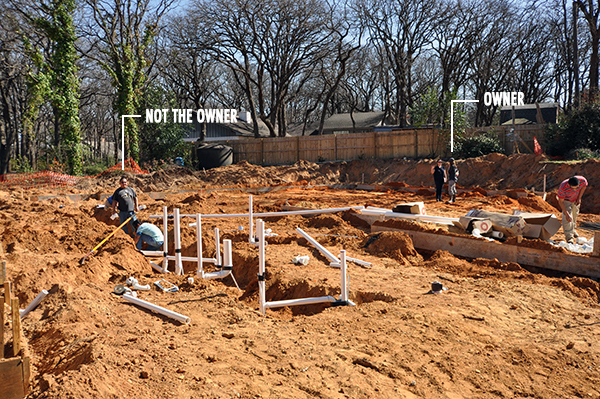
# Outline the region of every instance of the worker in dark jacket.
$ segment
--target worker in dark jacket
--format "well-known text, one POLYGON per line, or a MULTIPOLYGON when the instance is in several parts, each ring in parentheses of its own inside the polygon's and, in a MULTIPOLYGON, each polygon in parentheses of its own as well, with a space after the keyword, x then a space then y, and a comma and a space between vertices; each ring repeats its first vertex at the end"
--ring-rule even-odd
MULTIPOLYGON (((124 223, 127 219, 135 214, 139 210, 138 199, 136 193, 132 188, 128 187, 128 183, 127 178, 123 176, 119 181, 120 186, 114 193, 112 197, 113 199, 113 211, 116 212, 118 206, 118 212, 120 224, 124 223)), ((124 233, 129 234, 129 230, 128 227, 131 222, 123 226, 124 233)))
POLYGON ((443 162, 440 158, 437 162, 437 165, 431 166, 431 174, 433 175, 436 188, 436 201, 442 201, 442 192, 443 186, 447 179, 446 171, 443 166, 443 162))

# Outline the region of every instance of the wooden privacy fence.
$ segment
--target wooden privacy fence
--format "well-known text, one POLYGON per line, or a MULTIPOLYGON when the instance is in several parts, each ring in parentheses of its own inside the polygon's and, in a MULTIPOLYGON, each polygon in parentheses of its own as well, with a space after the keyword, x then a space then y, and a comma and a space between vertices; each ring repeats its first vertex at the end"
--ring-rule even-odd
POLYGON ((542 148, 545 148, 545 138, 546 124, 532 124, 530 125, 514 125, 514 133, 512 125, 494 126, 475 128, 466 128, 466 136, 476 135, 485 132, 493 131, 498 137, 507 155, 518 153, 534 153, 534 149, 533 136, 537 139, 542 148))
POLYGON ((400 130, 380 132, 353 133, 333 135, 286 137, 234 140, 224 142, 233 149, 234 156, 233 163, 245 160, 252 164, 265 165, 292 164, 300 160, 315 162, 376 158, 388 159, 406 157, 414 158, 433 157, 445 154, 448 139, 439 129, 429 128, 419 128, 421 129, 400 130))

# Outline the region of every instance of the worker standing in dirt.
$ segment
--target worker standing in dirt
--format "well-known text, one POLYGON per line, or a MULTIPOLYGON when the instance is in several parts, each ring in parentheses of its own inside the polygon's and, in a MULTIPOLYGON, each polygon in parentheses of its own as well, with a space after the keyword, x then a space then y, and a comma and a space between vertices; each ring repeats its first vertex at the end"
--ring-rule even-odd
POLYGON ((455 164, 454 158, 450 158, 449 161, 450 165, 447 172, 448 188, 448 193, 450 197, 448 203, 454 203, 456 200, 457 191, 456 187, 456 183, 459 175, 459 171, 455 164))
POLYGON ((445 169, 443 166, 443 162, 440 158, 437 162, 437 165, 431 166, 431 174, 433 175, 436 188, 436 201, 442 201, 442 194, 443 186, 447 179, 447 174, 445 169))
POLYGON ((142 250, 142 245, 145 241, 148 245, 147 251, 160 251, 164 243, 164 236, 162 232, 158 227, 151 223, 141 222, 137 219, 132 222, 135 232, 135 245, 138 250, 142 250))
MULTIPOLYGON (((128 218, 134 215, 139 210, 138 199, 136 193, 132 188, 128 187, 128 183, 127 178, 123 176, 119 181, 120 186, 114 193, 112 197, 113 199, 113 212, 116 212, 118 206, 118 213, 120 224, 124 223, 128 218)), ((130 234, 128 226, 131 222, 123 226, 123 230, 126 234, 130 234)))
POLYGON ((557 198, 560 208, 562 211, 562 222, 566 243, 574 243, 574 238, 579 237, 575 229, 582 197, 588 184, 587 180, 582 176, 574 176, 563 181, 560 185, 557 194, 557 198))

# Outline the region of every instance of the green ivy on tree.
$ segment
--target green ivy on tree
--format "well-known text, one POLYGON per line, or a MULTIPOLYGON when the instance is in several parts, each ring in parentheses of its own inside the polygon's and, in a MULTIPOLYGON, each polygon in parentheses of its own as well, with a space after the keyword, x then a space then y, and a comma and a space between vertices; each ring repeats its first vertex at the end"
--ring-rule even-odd
MULTIPOLYGON (((132 42, 124 41, 111 50, 113 63, 104 62, 102 66, 111 76, 117 92, 117 99, 115 103, 115 111, 120 115, 133 115, 138 113, 145 83, 147 62, 145 53, 155 36, 155 25, 151 24, 145 28, 140 45, 136 45, 132 42)), ((124 118, 125 143, 126 151, 135 161, 139 162, 140 151, 139 142, 139 128, 134 118, 124 118)))
POLYGON ((62 146, 66 153, 68 173, 78 175, 82 173, 82 157, 81 134, 79 114, 79 80, 76 67, 77 55, 75 47, 76 36, 73 20, 73 15, 76 5, 75 0, 52 0, 47 4, 39 5, 46 15, 45 18, 37 18, 33 20, 35 26, 43 32, 53 44, 51 58, 46 63, 40 53, 32 49, 30 43, 25 39, 25 44, 28 49, 32 59, 39 70, 37 74, 31 74, 29 85, 32 95, 25 117, 26 125, 30 125, 43 102, 43 98, 48 97, 57 114, 62 146))
MULTIPOLYGON (((186 148, 183 138, 185 133, 183 125, 178 123, 174 123, 172 118, 167 118, 166 122, 150 124, 143 124, 140 133, 140 161, 147 162, 154 160, 168 160, 180 156, 184 157, 189 152, 186 148)), ((143 105, 145 109, 177 108, 176 101, 172 92, 168 91, 156 84, 151 84, 147 88, 144 94, 143 105)), ((191 123, 187 128, 192 128, 191 123)))

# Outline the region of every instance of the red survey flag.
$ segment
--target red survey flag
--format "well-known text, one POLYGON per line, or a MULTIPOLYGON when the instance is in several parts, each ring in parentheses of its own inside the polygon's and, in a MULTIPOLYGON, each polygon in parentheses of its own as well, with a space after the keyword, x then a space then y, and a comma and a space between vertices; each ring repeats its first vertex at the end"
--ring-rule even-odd
POLYGON ((538 141, 534 135, 533 138, 534 148, 534 152, 536 155, 540 155, 543 154, 543 151, 538 141))

